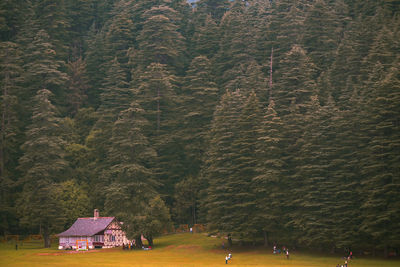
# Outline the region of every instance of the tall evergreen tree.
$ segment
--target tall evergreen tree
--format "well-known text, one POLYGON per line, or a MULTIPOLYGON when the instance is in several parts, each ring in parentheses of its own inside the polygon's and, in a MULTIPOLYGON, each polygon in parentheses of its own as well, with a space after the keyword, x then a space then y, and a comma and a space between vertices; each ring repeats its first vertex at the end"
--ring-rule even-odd
POLYGON ((60 104, 64 102, 63 100, 65 96, 65 84, 67 80, 67 76, 61 68, 64 64, 63 62, 57 59, 56 52, 51 42, 50 37, 44 30, 39 30, 33 40, 28 46, 25 54, 25 63, 24 67, 25 71, 24 80, 26 86, 20 98, 24 101, 28 101, 35 93, 38 88, 45 88, 51 91, 55 96, 55 103, 60 104))
POLYGON ((159 182, 155 180, 154 173, 150 168, 156 157, 156 152, 151 146, 143 130, 148 123, 144 116, 145 112, 136 102, 132 102, 128 109, 121 111, 119 118, 114 124, 111 142, 111 146, 108 153, 108 158, 110 169, 106 170, 104 175, 108 177, 108 185, 105 204, 106 210, 113 213, 119 218, 124 221, 124 227, 130 237, 138 240, 145 230, 149 230, 147 234, 150 239, 155 233, 150 231, 151 221, 156 219, 154 214, 146 214, 146 207, 156 194, 156 189, 159 185, 159 182), (143 220, 149 220, 147 225, 143 220))
POLYGON ((121 67, 117 59, 115 58, 110 63, 110 67, 104 80, 101 96, 101 102, 97 112, 98 119, 92 129, 87 141, 87 145, 91 148, 94 153, 93 156, 95 160, 92 164, 96 165, 93 168, 98 176, 95 182, 97 185, 95 190, 98 194, 99 198, 95 199, 100 207, 103 200, 101 197, 105 186, 108 186, 108 176, 104 174, 104 170, 110 167, 110 163, 107 157, 107 152, 110 148, 110 139, 112 136, 112 126, 118 118, 119 113, 129 107, 132 96, 126 77, 126 73, 121 67))
POLYGON ((220 28, 221 34, 220 45, 220 49, 214 60, 217 68, 217 75, 223 79, 217 80, 218 84, 224 85, 235 77, 231 70, 237 68, 241 64, 245 66, 249 65, 254 59, 255 47, 254 43, 249 43, 245 41, 250 39, 253 32, 253 29, 247 19, 246 12, 246 8, 244 3, 236 3, 224 16, 221 22, 220 28))
POLYGON ((0 177, 4 178, 9 176, 10 172, 17 164, 12 160, 15 158, 15 154, 17 150, 19 129, 20 125, 18 115, 18 99, 17 94, 20 89, 22 72, 23 74, 21 53, 17 44, 10 42, 0 43, 0 73, 2 74, 0 78, 1 90, 1 108, 0 157, 0 177))
POLYGON ((75 115, 78 111, 85 103, 87 99, 87 91, 89 86, 88 83, 88 79, 86 71, 86 63, 80 58, 75 61, 70 61, 67 66, 68 68, 68 80, 67 85, 68 89, 67 96, 69 106, 68 110, 69 114, 75 115))
POLYGON ((50 101, 51 92, 46 89, 40 89, 34 99, 33 113, 31 118, 31 122, 26 133, 26 141, 22 146, 23 155, 19 161, 19 169, 23 174, 19 181, 23 186, 23 191, 18 201, 18 207, 21 223, 28 226, 37 231, 39 227, 44 237, 45 247, 50 247, 50 234, 54 233, 63 224, 62 215, 59 214, 57 204, 54 199, 56 184, 64 179, 63 173, 67 169, 68 164, 64 158, 65 154, 62 146, 63 142, 59 136, 60 133, 56 109, 50 101))
POLYGON ((227 177, 225 182, 229 188, 227 194, 228 199, 230 199, 230 204, 226 207, 228 223, 229 227, 232 227, 229 232, 238 237, 242 240, 251 238, 254 243, 260 234, 260 229, 257 224, 257 210, 252 181, 258 174, 257 170, 258 158, 256 152, 259 139, 259 133, 257 130, 261 122, 261 116, 260 105, 257 97, 254 91, 249 95, 241 106, 241 110, 238 118, 237 125, 239 131, 235 139, 231 145, 236 157, 232 157, 233 170, 233 174, 227 177))
POLYGON ((179 136, 177 135, 178 127, 182 121, 182 114, 179 114, 178 105, 182 103, 177 95, 176 77, 167 70, 167 66, 157 63, 151 63, 141 75, 138 81, 133 83, 134 96, 145 111, 144 117, 149 121, 149 125, 144 128, 144 132, 156 149, 158 156, 156 163, 152 166, 158 175, 158 180, 165 185, 163 187, 164 193, 173 191, 174 184, 181 178, 184 177, 184 170, 186 169, 180 159, 184 157, 184 151, 179 136))
POLYGON ((237 91, 234 92, 228 92, 222 96, 220 103, 215 111, 210 133, 209 142, 209 146, 206 155, 206 160, 203 171, 203 176, 207 183, 207 196, 204 200, 203 204, 206 211, 210 230, 216 230, 221 232, 228 233, 235 231, 237 221, 232 218, 232 205, 230 197, 234 194, 234 190, 241 190, 234 186, 233 176, 236 169, 234 161, 238 156, 238 151, 234 150, 232 144, 236 140, 238 133, 238 128, 237 124, 240 112, 240 108, 243 102, 243 96, 237 91))
POLYGON ((116 57, 120 65, 124 68, 128 75, 130 74, 127 68, 128 60, 129 60, 127 52, 130 47, 134 46, 134 23, 132 20, 132 8, 133 4, 132 1, 126 1, 124 0, 116 2, 116 3, 111 13, 112 17, 110 23, 105 25, 104 29, 105 33, 105 52, 104 57, 106 61, 110 61, 116 57))
POLYGON ((17 157, 21 140, 21 134, 20 130, 21 124, 18 115, 18 102, 17 93, 20 88, 20 79, 22 74, 21 59, 21 54, 17 44, 10 42, 0 42, 0 87, 1 85, 0 112, 0 176, 0 231, 4 234, 12 229, 16 222, 16 215, 13 208, 13 200, 12 187, 15 176, 15 169, 17 165, 17 157))
POLYGON ((106 61, 105 52, 105 34, 104 30, 97 30, 93 24, 88 33, 88 36, 86 41, 87 49, 86 56, 85 60, 87 65, 87 72, 89 80, 88 97, 88 101, 90 105, 97 107, 99 106, 101 90, 102 85, 106 76, 105 65, 106 61))
POLYGON ((335 10, 329 9, 329 7, 325 0, 317 0, 308 11, 304 23, 304 33, 302 37, 302 46, 304 47, 308 54, 315 64, 319 74, 329 68, 333 61, 335 52, 340 41, 340 36, 343 30, 335 10))
POLYGON ((252 181, 252 189, 254 192, 255 201, 257 206, 256 222, 258 230, 263 232, 264 240, 264 245, 269 245, 271 239, 276 238, 284 231, 284 207, 282 204, 286 198, 285 187, 286 182, 281 170, 285 167, 282 150, 283 136, 282 132, 283 128, 282 122, 274 108, 275 102, 271 99, 258 128, 258 138, 255 151, 258 161, 256 166, 257 174, 252 181))
POLYGON ((399 245, 397 225, 390 222, 398 221, 398 213, 395 208, 399 202, 398 191, 400 183, 398 174, 399 170, 399 160, 398 153, 400 140, 399 131, 399 83, 400 79, 399 74, 399 59, 381 81, 374 86, 372 95, 368 103, 370 110, 368 113, 367 131, 370 138, 366 152, 368 153, 364 159, 363 173, 367 178, 362 182, 367 193, 366 200, 363 205, 363 210, 364 220, 361 228, 374 240, 377 247, 385 250, 385 256, 387 256, 389 247, 399 245))
POLYGON ((68 54, 69 41, 71 37, 70 24, 70 18, 68 18, 67 13, 66 4, 64 0, 57 1, 57 2, 46 0, 41 0, 33 2, 33 8, 35 16, 35 21, 39 29, 46 31, 50 38, 54 46, 54 51, 56 52, 54 55, 56 59, 60 60, 64 60, 67 58, 68 54))
POLYGON ((336 204, 335 195, 342 193, 336 191, 336 182, 329 167, 331 167, 329 163, 335 159, 335 125, 333 121, 338 112, 330 105, 321 108, 318 97, 313 96, 309 107, 306 114, 304 114, 305 126, 301 139, 299 139, 299 149, 296 159, 296 172, 295 177, 297 181, 293 189, 297 197, 302 200, 297 203, 298 207, 292 215, 297 226, 302 235, 298 241, 310 247, 321 247, 328 246, 324 249, 333 248, 337 242, 336 237, 336 204))
POLYGON ((206 14, 211 14, 213 18, 217 21, 218 21, 222 18, 225 13, 229 8, 230 4, 228 0, 224 0, 220 1, 216 0, 201 0, 197 2, 197 8, 198 8, 200 12, 202 12, 206 14))
POLYGON ((5 41, 11 41, 15 40, 15 38, 20 29, 23 24, 24 17, 25 17, 30 6, 25 0, 20 0, 16 1, 10 0, 5 0, 0 3, 0 41, 4 42, 5 41))
POLYGON ((143 69, 152 63, 157 63, 167 65, 174 71, 181 72, 186 64, 186 54, 185 39, 178 30, 179 29, 178 25, 180 18, 178 12, 171 8, 166 6, 158 6, 150 9, 145 12, 144 15, 145 20, 143 24, 143 28, 137 38, 139 52, 137 55, 137 64, 143 69))
MULTIPOLYGON (((210 59, 213 58, 219 49, 219 32, 218 27, 216 23, 212 18, 210 14, 204 17, 206 18, 199 19, 199 21, 195 21, 195 28, 192 40, 193 48, 194 52, 196 56, 202 55, 206 56, 210 59)), ((203 17, 205 16, 200 16, 203 17)))
POLYGON ((195 176, 197 176, 202 165, 206 141, 206 136, 208 132, 212 117, 218 98, 218 89, 214 81, 214 76, 212 75, 211 62, 204 56, 200 56, 193 59, 189 69, 186 75, 186 79, 185 86, 183 90, 185 101, 182 112, 183 112, 184 116, 183 120, 184 124, 182 131, 182 137, 185 147, 185 152, 187 159, 187 164, 188 174, 195 176))
POLYGON ((301 109, 301 112, 306 112, 305 107, 308 102, 311 95, 315 93, 316 89, 316 70, 315 66, 302 47, 294 45, 291 50, 287 53, 282 61, 280 70, 277 74, 279 80, 273 86, 271 94, 276 103, 276 109, 279 115, 282 117, 290 113, 290 107, 292 102, 296 103, 297 107, 301 109))

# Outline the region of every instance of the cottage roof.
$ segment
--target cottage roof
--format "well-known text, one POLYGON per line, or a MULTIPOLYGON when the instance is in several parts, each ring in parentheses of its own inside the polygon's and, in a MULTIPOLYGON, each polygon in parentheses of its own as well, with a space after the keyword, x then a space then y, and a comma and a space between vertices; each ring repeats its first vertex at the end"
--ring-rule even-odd
POLYGON ((61 233, 57 235, 61 237, 68 236, 92 236, 106 229, 106 227, 116 218, 114 217, 93 217, 89 218, 78 218, 75 222, 69 229, 61 233))

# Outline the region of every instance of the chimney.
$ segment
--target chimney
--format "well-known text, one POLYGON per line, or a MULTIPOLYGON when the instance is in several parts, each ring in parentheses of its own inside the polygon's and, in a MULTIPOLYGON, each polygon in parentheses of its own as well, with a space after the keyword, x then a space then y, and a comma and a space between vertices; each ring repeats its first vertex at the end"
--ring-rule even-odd
POLYGON ((99 216, 99 210, 98 209, 94 209, 94 219, 97 219, 99 216))

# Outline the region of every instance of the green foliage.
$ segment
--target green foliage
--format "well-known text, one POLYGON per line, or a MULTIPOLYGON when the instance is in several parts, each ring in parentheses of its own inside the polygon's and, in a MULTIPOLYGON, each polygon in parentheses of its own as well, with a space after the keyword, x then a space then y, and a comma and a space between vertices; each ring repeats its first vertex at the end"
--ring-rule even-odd
POLYGON ((67 96, 69 107, 68 113, 74 115, 78 112, 79 108, 80 108, 86 103, 87 97, 87 92, 89 87, 88 83, 88 79, 86 71, 86 62, 81 59, 83 58, 79 58, 75 61, 72 61, 67 64, 68 69, 68 80, 67 84, 68 90, 67 96))
POLYGON ((50 247, 50 234, 54 233, 59 230, 64 221, 63 215, 59 215, 55 192, 57 187, 56 183, 63 180, 63 174, 69 165, 65 159, 65 152, 62 147, 63 141, 59 136, 60 132, 59 127, 59 120, 56 116, 56 110, 49 100, 51 93, 48 89, 43 89, 38 91, 34 99, 34 104, 31 122, 26 133, 27 137, 26 141, 21 147, 24 154, 19 159, 19 169, 23 174, 22 178, 17 182, 23 185, 23 190, 18 200, 18 211, 21 218, 21 224, 27 225, 33 229, 40 226, 40 231, 43 231, 45 247, 50 247))
POLYGON ((197 210, 198 208, 200 183, 199 179, 193 178, 191 176, 181 181, 175 185, 174 196, 174 211, 173 209, 175 220, 183 224, 189 224, 193 225, 197 223, 197 210))
POLYGON ((21 100, 28 101, 35 94, 37 90, 44 89, 50 90, 56 97, 56 103, 60 105, 61 100, 65 95, 64 87, 67 80, 67 75, 61 68, 65 63, 57 59, 57 53, 50 39, 50 37, 45 30, 39 30, 36 34, 33 40, 29 43, 26 51, 24 60, 25 62, 24 68, 25 72, 24 83, 24 89, 21 95, 21 100))
POLYGON ((0 4, 0 233, 42 232, 47 237, 86 213, 88 208, 94 206, 123 221, 129 236, 140 242, 140 235, 145 234, 150 241, 169 225, 169 209, 172 209, 174 223, 207 223, 211 230, 229 233, 241 240, 268 243, 272 240, 282 243, 332 250, 336 247, 388 251, 399 246, 399 126, 399 1, 325 0, 222 1, 201 0, 192 6, 181 0, 73 0, 48 1, 3 0, 0 4))
POLYGON ((70 227, 74 223, 78 217, 82 217, 90 215, 90 203, 88 195, 86 191, 83 186, 79 184, 74 180, 68 180, 55 185, 55 194, 54 196, 59 210, 57 215, 65 218, 65 224, 66 228, 70 227))
POLYGON ((174 70, 180 73, 186 64, 185 38, 180 34, 178 24, 180 20, 179 14, 172 8, 165 6, 156 6, 146 11, 143 15, 144 20, 142 29, 137 39, 139 52, 137 55, 137 62, 142 69, 153 63, 157 63, 169 66, 174 70))

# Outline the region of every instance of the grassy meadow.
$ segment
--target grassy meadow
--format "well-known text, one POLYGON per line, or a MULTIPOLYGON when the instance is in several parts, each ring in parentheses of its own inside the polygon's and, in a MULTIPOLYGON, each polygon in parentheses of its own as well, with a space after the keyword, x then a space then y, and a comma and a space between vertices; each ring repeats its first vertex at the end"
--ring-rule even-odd
MULTIPOLYGON (((281 267, 285 266, 308 267, 312 266, 319 267, 334 267, 339 263, 343 263, 339 256, 308 254, 297 252, 291 254, 288 261, 284 255, 273 255, 270 249, 259 249, 247 248, 243 249, 235 248, 230 251, 221 249, 222 239, 209 237, 203 234, 192 234, 188 233, 164 236, 155 240, 155 248, 150 251, 134 250, 125 252, 121 248, 92 250, 88 252, 58 251, 56 244, 50 249, 40 248, 42 243, 31 243, 19 245, 19 250, 15 250, 15 243, 11 242, 0 244, 0 266, 27 266, 31 267, 38 266, 189 266, 225 266, 225 256, 232 251, 233 257, 227 265, 234 266, 274 266, 281 267)), ((356 258, 350 262, 349 267, 389 267, 400 266, 400 260, 392 260, 361 258, 356 258)))

